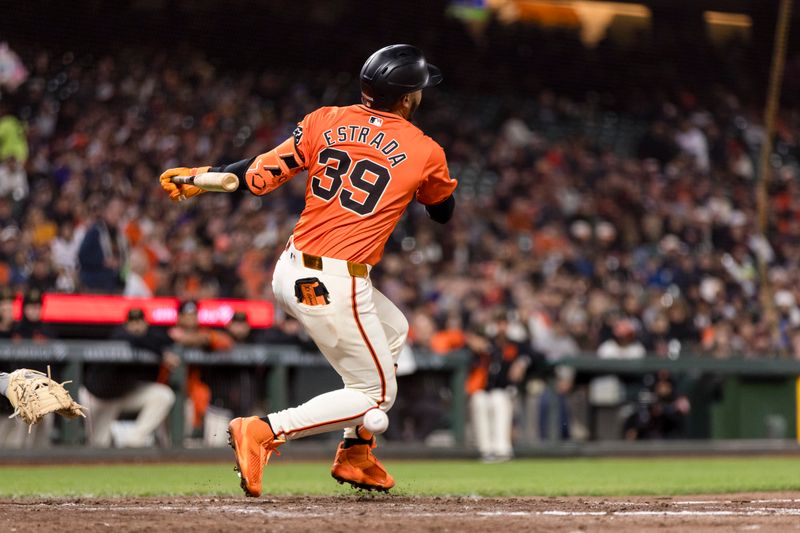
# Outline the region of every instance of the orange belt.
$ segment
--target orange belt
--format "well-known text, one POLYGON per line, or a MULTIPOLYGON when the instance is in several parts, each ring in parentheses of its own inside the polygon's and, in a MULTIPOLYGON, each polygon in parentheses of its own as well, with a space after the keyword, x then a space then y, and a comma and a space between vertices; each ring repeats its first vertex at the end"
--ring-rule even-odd
MULTIPOLYGON (((323 271, 323 257, 322 257, 300 252, 302 254, 303 264, 306 268, 323 271)), ((347 269, 350 275, 354 277, 367 278, 368 276, 368 268, 366 264, 349 261, 347 261, 347 269)))
MULTIPOLYGON (((349 274, 354 277, 367 278, 369 273, 368 265, 351 261, 347 261, 347 269, 349 274)), ((323 257, 313 255, 297 251, 302 255, 303 261, 303 265, 307 268, 323 271, 323 257)), ((293 236, 290 236, 284 249, 288 251, 293 242, 293 236)))

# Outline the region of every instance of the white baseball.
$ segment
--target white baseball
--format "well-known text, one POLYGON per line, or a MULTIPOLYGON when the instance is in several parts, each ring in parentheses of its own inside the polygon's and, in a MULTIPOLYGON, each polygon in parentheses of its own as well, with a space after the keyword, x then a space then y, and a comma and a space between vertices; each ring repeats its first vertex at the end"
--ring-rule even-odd
POLYGON ((389 419, 385 412, 376 408, 370 410, 364 415, 363 422, 364 427, 370 432, 374 434, 381 434, 387 430, 389 423, 389 419))

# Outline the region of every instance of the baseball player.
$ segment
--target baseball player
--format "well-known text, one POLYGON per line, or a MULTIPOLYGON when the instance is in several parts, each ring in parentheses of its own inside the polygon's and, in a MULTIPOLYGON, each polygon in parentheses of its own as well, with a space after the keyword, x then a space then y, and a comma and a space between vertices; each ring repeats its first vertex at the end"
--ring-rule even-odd
POLYGON ((416 198, 436 222, 445 223, 451 218, 455 205, 453 194, 457 182, 450 178, 443 149, 410 122, 422 98, 422 89, 441 83, 440 69, 428 63, 417 47, 402 44, 384 47, 371 55, 360 70, 362 104, 343 107, 322 107, 305 116, 289 139, 262 155, 225 166, 169 169, 161 175, 161 185, 176 202, 205 192, 192 185, 171 183, 173 178, 209 171, 236 173, 253 195, 266 195, 303 170, 308 170, 304 210, 274 270, 272 287, 278 305, 302 323, 328 361, 343 379, 344 388, 320 395, 301 405, 262 417, 235 418, 228 427, 243 491, 249 496, 261 495, 263 469, 272 453, 288 440, 335 430, 345 429, 332 469, 333 478, 363 489, 389 490, 396 483, 372 453, 376 438, 361 425, 366 413, 374 409, 389 411, 397 396, 395 365, 406 338, 409 324, 399 309, 371 285, 370 270, 381 258, 385 243, 409 203, 416 198))

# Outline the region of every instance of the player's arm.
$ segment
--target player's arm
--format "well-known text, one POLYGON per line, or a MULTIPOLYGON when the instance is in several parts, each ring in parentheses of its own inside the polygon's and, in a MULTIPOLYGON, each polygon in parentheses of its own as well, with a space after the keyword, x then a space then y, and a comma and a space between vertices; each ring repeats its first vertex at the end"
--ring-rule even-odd
POLYGON ((426 205, 425 208, 430 218, 436 222, 443 224, 448 222, 452 217, 455 207, 455 198, 452 193, 446 200, 438 204, 430 205, 426 205))
POLYGON ((243 192, 249 191, 256 195, 264 195, 272 191, 306 168, 305 153, 308 149, 303 141, 303 128, 310 119, 310 114, 296 128, 293 135, 271 150, 255 157, 220 166, 191 168, 182 167, 167 170, 160 177, 161 187, 168 192, 172 201, 178 201, 198 195, 205 191, 193 185, 172 183, 172 179, 177 176, 193 176, 205 172, 229 172, 235 174, 241 183, 246 183, 247 189, 240 185, 239 190, 243 192))
POLYGON ((250 160, 242 161, 227 166, 224 171, 236 173, 246 184, 251 193, 257 195, 264 195, 274 190, 303 170, 306 166, 304 158, 297 145, 297 136, 285 140, 275 148, 250 160))
POLYGON ((193 197, 205 192, 197 186, 187 184, 181 185, 174 184, 171 180, 176 176, 192 176, 205 172, 223 172, 236 174, 240 183, 246 183, 247 187, 239 186, 239 191, 245 192, 249 191, 256 195, 264 195, 274 190, 305 168, 303 157, 296 148, 294 138, 289 138, 274 149, 253 158, 241 160, 231 164, 212 167, 182 168, 170 169, 161 175, 161 186, 170 194, 170 198, 180 200, 193 197))
POLYGON ((424 205, 431 219, 443 224, 451 220, 455 207, 455 198, 453 194, 458 182, 450 177, 443 149, 438 144, 434 143, 424 169, 424 179, 417 191, 417 200, 424 205))

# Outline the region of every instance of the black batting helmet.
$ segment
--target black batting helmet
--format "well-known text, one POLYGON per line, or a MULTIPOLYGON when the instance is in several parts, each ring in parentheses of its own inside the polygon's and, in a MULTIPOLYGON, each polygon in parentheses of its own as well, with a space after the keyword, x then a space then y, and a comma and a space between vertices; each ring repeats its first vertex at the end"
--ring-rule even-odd
POLYGON ((402 44, 397 44, 385 47, 373 53, 366 61, 362 67, 360 75, 362 95, 365 104, 369 107, 381 110, 388 110, 402 95, 439 84, 442 80, 441 71, 436 67, 428 63, 420 50, 412 45, 402 44))

